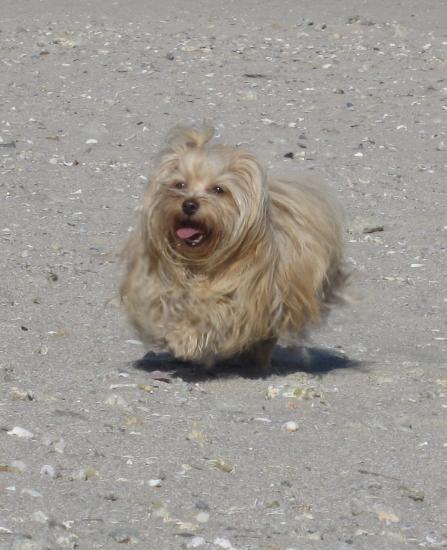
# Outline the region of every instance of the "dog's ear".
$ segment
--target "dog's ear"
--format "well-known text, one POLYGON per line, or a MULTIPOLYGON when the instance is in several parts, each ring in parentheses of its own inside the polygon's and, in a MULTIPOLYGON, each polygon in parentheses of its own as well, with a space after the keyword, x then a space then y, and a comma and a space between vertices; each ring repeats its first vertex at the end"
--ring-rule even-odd
POLYGON ((187 149, 201 148, 213 138, 215 131, 213 127, 207 124, 203 124, 200 128, 189 127, 185 126, 178 126, 174 128, 169 132, 167 142, 173 150, 189 148, 187 149))

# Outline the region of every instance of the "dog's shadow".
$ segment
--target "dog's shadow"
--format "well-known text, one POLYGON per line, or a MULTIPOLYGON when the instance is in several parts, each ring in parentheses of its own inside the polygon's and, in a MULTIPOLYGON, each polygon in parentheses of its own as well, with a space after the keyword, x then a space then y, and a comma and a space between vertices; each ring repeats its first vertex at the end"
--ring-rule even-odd
POLYGON ((147 353, 143 358, 134 362, 133 366, 138 369, 146 371, 151 377, 157 380, 168 382, 173 378, 180 378, 187 382, 197 382, 222 378, 236 377, 257 379, 275 375, 281 376, 297 372, 304 372, 318 376, 324 375, 334 370, 356 368, 360 367, 361 363, 333 350, 313 347, 298 347, 290 348, 275 346, 272 357, 272 365, 268 372, 259 372, 254 365, 245 365, 238 357, 218 363, 210 370, 199 364, 181 361, 166 353, 157 354, 152 352, 147 353))

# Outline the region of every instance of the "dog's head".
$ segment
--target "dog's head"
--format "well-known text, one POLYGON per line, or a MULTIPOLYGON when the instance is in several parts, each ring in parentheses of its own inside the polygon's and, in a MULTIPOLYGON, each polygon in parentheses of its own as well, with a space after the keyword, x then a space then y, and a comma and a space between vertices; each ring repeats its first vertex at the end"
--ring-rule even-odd
POLYGON ((265 231, 265 218, 268 206, 265 175, 257 160, 252 154, 236 148, 208 144, 214 132, 206 127, 200 130, 189 128, 176 128, 169 136, 167 148, 162 155, 157 169, 147 189, 143 205, 143 227, 147 246, 154 254, 199 264, 216 263, 227 260, 233 255, 240 255, 248 252, 253 244, 262 237, 265 231))

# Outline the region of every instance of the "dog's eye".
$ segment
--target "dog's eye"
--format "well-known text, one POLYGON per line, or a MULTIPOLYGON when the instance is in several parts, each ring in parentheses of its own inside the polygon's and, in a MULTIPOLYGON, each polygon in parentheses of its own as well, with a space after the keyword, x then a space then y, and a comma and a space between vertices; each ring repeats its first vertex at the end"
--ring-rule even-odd
POLYGON ((185 182, 177 181, 175 181, 172 185, 172 187, 176 189, 181 190, 186 188, 186 186, 185 182))
POLYGON ((224 194, 224 192, 225 192, 223 188, 219 186, 215 186, 212 188, 212 192, 216 194, 224 194))

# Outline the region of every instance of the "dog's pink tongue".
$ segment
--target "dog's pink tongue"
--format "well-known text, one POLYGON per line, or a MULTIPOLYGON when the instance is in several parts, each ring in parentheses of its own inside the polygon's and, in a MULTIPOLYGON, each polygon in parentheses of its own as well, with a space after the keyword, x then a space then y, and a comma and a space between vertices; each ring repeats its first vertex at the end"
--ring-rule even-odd
POLYGON ((199 236, 203 234, 203 233, 204 232, 197 228, 189 227, 183 227, 179 229, 178 229, 176 233, 179 238, 183 240, 190 239, 195 236, 199 236))

